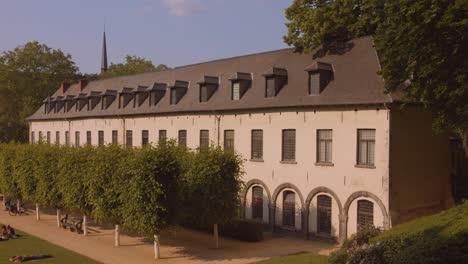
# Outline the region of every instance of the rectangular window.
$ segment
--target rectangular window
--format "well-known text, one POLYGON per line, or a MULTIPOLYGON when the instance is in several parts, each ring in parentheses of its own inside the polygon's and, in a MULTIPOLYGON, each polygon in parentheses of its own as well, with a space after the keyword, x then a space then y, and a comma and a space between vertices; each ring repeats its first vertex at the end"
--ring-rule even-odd
POLYGON ((185 130, 179 130, 178 133, 178 144, 181 146, 186 147, 187 145, 187 131, 185 130))
POLYGON ((60 145, 60 132, 58 131, 56 131, 56 135, 55 142, 56 145, 60 145))
POLYGON ((232 100, 240 100, 240 82, 233 82, 232 85, 232 100))
POLYGON ((263 130, 252 130, 251 135, 251 159, 254 160, 262 160, 263 158, 263 130))
POLYGON ((317 163, 332 163, 332 130, 317 130, 317 163))
POLYGON ((65 145, 68 146, 70 145, 70 133, 69 131, 65 131, 65 145))
POLYGON ((38 138, 38 142, 41 143, 43 142, 43 136, 42 131, 39 131, 38 135, 39 133, 38 138))
POLYGON ((209 130, 200 130, 200 142, 199 147, 202 148, 208 148, 209 146, 209 130))
POLYGON ((373 203, 369 201, 365 200, 358 200, 357 207, 358 207, 357 222, 357 229, 358 231, 362 229, 372 228, 374 226, 373 221, 374 220, 373 213, 373 203))
POLYGON ((92 136, 91 131, 87 131, 86 134, 86 143, 87 145, 91 145, 92 143, 92 136))
POLYGON ((47 144, 49 144, 51 143, 51 135, 50 131, 47 131, 46 135, 47 137, 46 136, 47 144))
POLYGON ((317 72, 313 72, 309 73, 309 94, 312 95, 319 95, 320 93, 320 74, 317 72))
POLYGON ((295 161, 295 157, 296 139, 296 130, 294 129, 284 129, 282 132, 282 161, 295 161))
POLYGON ((104 144, 104 131, 100 130, 99 132, 98 130, 98 144, 99 146, 103 146, 104 144))
POLYGON ((118 144, 118 131, 116 130, 112 130, 112 144, 118 144))
POLYGON ((81 132, 77 131, 75 133, 75 146, 78 147, 80 146, 80 133, 81 132))
POLYGON ((167 137, 167 131, 165 130, 159 130, 159 133, 158 138, 159 142, 166 141, 167 137))
POLYGON ((149 141, 149 134, 148 130, 142 130, 142 146, 148 145, 149 141))
POLYGON ((132 147, 133 145, 133 131, 131 130, 127 130, 126 133, 126 146, 128 147, 132 147))
POLYGON ((227 151, 234 151, 234 130, 225 130, 224 133, 224 150, 227 151))
POLYGON ((276 95, 275 81, 275 77, 266 77, 266 88, 265 97, 275 97, 276 95))
POLYGON ((33 130, 31 133, 31 144, 35 144, 35 133, 33 130))
POLYGON ((200 102, 207 102, 208 100, 208 86, 206 85, 200 85, 200 102))
POLYGON ((177 104, 177 88, 171 88, 170 93, 170 104, 174 105, 177 104))
POLYGON ((358 129, 358 137, 357 164, 359 165, 370 166, 374 166, 375 152, 375 129, 358 129))

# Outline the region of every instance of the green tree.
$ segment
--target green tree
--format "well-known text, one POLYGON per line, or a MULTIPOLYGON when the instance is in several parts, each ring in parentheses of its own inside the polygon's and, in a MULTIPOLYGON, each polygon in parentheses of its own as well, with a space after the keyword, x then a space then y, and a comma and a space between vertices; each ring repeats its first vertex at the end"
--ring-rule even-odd
POLYGON ((26 142, 28 138, 28 125, 25 118, 33 113, 42 104, 42 100, 55 91, 63 81, 74 81, 77 75, 78 69, 69 54, 65 54, 59 49, 52 49, 44 44, 36 42, 29 42, 24 45, 19 46, 12 51, 6 51, 0 55, 0 141, 7 142, 13 140, 21 142, 26 142))
POLYGON ((169 69, 166 65, 160 64, 156 66, 149 60, 142 58, 134 56, 126 55, 126 63, 120 63, 116 64, 112 63, 111 64, 106 72, 102 73, 98 78, 105 78, 119 76, 155 71, 159 71, 169 69))
POLYGON ((382 74, 385 80, 385 87, 388 93, 404 86, 404 93, 409 102, 419 102, 436 114, 435 129, 446 128, 456 131, 466 140, 468 125, 468 87, 467 83, 468 65, 467 55, 468 43, 468 2, 464 0, 442 1, 420 0, 296 0, 286 11, 288 33, 284 38, 285 42, 296 47, 299 51, 310 52, 319 47, 329 50, 336 44, 359 36, 373 35, 382 65, 382 74))

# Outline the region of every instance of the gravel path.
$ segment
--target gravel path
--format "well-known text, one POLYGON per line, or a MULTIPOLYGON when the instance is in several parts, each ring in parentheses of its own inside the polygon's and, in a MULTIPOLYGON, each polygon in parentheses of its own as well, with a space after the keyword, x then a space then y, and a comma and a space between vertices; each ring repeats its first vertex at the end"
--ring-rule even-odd
POLYGON ((299 239, 279 237, 268 238, 264 241, 256 243, 243 242, 224 238, 220 238, 220 249, 214 249, 212 238, 209 234, 183 229, 173 232, 162 232, 161 237, 161 259, 156 261, 153 257, 153 244, 146 242, 144 238, 121 235, 121 247, 114 247, 114 231, 93 226, 89 227, 89 233, 87 237, 57 227, 55 215, 49 214, 41 214, 41 221, 35 220, 35 211, 29 211, 27 215, 17 216, 9 216, 7 212, 0 210, 0 223, 11 225, 15 228, 91 258, 104 263, 120 264, 135 263, 165 263, 169 264, 222 263, 236 264, 249 263, 275 256, 292 254, 306 251, 321 254, 328 254, 335 246, 330 244, 299 239))

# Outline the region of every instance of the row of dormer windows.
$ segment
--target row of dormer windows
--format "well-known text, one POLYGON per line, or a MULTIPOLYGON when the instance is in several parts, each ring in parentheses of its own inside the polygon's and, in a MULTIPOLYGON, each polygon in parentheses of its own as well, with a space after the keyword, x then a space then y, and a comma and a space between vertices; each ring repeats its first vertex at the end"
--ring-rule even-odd
MULTIPOLYGON (((62 111, 67 112, 74 108, 76 112, 85 110, 88 111, 94 110, 100 103, 100 109, 105 111, 116 99, 118 102, 118 108, 125 108, 129 106, 138 107, 148 100, 150 106, 155 105, 164 97, 167 89, 169 89, 170 105, 177 105, 187 92, 190 82, 178 80, 172 84, 156 83, 151 87, 139 86, 136 88, 124 88, 118 92, 115 90, 107 90, 104 92, 91 91, 89 94, 81 93, 75 96, 59 96, 55 98, 50 97, 44 100, 45 107, 44 108, 46 114, 52 112, 57 113, 62 111)), ((309 95, 319 95, 329 82, 333 80, 333 67, 329 64, 318 62, 304 69, 308 72, 308 91, 309 95)), ((263 74, 265 81, 264 98, 270 98, 275 97, 288 82, 288 74, 286 69, 273 67, 263 74)), ((253 80, 252 73, 237 72, 229 79, 231 82, 231 100, 236 101, 241 100, 244 95, 252 85, 253 80)), ((217 90, 220 82, 219 77, 211 76, 204 76, 201 80, 196 83, 199 85, 199 103, 208 102, 217 90)))
MULTIPOLYGON (((357 129, 357 155, 356 164, 360 166, 365 166, 370 167, 374 166, 375 156, 375 129, 357 129)), ((318 129, 316 135, 316 161, 317 165, 333 165, 332 155, 333 145, 333 130, 329 129, 318 129)), ((281 161, 285 163, 296 163, 296 129, 282 129, 281 161)), ((264 131, 261 129, 253 129, 250 136, 251 148, 250 159, 253 161, 263 161, 263 135, 264 131)), ((235 151, 235 129, 224 130, 224 138, 223 145, 225 150, 230 151, 235 151)), ((210 143, 210 137, 209 130, 203 129, 199 131, 199 143, 198 147, 203 148, 208 147, 210 143)), ((179 130, 177 136, 178 144, 187 148, 187 130, 179 130)), ((134 147, 134 137, 133 130, 125 130, 125 145, 129 147, 134 147)), ((150 143, 149 138, 149 130, 141 130, 141 144, 146 145, 150 143)), ((97 131, 97 145, 104 145, 104 130, 97 131)), ((158 130, 158 141, 166 140, 168 137, 167 130, 158 130)), ((118 144, 118 130, 112 130, 111 144, 118 144)), ((93 145, 92 135, 92 131, 86 131, 86 145, 93 145)), ((80 147, 80 131, 75 131, 75 139, 74 146, 80 147)), ((70 145, 70 135, 69 131, 65 131, 65 145, 70 145)), ((51 144, 51 131, 46 131, 46 143, 51 144)), ((60 145, 60 132, 56 131, 55 143, 60 145)), ((36 143, 34 130, 31 134, 31 143, 36 143)), ((42 131, 39 131, 39 141, 43 141, 43 136, 42 131)))

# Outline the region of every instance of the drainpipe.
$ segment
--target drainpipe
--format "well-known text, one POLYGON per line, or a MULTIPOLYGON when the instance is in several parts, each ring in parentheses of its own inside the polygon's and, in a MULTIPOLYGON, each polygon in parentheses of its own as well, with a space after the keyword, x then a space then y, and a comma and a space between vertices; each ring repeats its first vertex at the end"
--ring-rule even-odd
POLYGON ((125 118, 122 117, 121 120, 122 118, 122 130, 123 128, 122 132, 123 140, 122 140, 124 147, 126 144, 126 137, 125 133, 126 129, 125 118))
POLYGON ((220 128, 221 116, 217 115, 216 112, 212 111, 214 112, 212 112, 215 117, 215 128, 217 131, 217 145, 219 148, 220 144, 220 128))
POLYGON ((389 229, 391 225, 391 221, 392 217, 391 214, 390 197, 391 189, 390 191, 391 181, 391 157, 392 153, 391 144, 392 143, 391 138, 391 133, 392 129, 391 124, 391 108, 389 104, 385 103, 384 102, 384 107, 387 111, 387 118, 389 126, 388 133, 388 183, 387 181, 388 187, 387 199, 388 203, 387 207, 388 213, 388 219, 384 219, 384 227, 385 229, 389 229))

